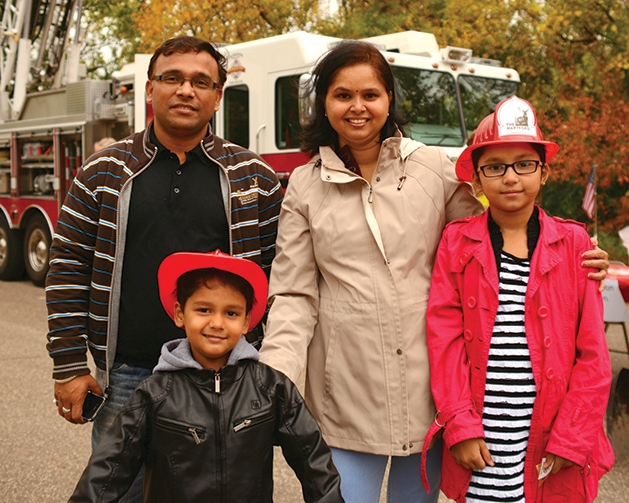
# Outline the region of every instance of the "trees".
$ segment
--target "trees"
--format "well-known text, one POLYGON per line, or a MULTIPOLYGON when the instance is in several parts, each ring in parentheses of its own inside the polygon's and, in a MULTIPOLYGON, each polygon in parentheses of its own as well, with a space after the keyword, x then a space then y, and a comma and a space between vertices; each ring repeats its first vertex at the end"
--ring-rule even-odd
POLYGON ((133 16, 143 2, 142 0, 84 0, 84 24, 83 28, 85 41, 82 53, 87 67, 88 74, 96 74, 106 78, 114 71, 120 68, 124 62, 133 61, 134 54, 138 52, 138 47, 141 39, 140 32, 137 31, 133 20, 133 16))
POLYGON ((328 35, 357 38, 404 30, 433 32, 440 44, 471 48, 476 56, 501 60, 505 65, 519 69, 523 82, 517 94, 533 102, 546 136, 563 146, 553 163, 554 182, 548 185, 544 195, 544 206, 556 213, 585 220, 580 204, 589 171, 593 162, 598 163, 599 221, 603 229, 619 228, 629 224, 629 119, 629 15, 628 0, 459 0, 339 0, 337 12, 332 16, 325 15, 316 0, 217 0, 185 2, 181 0, 84 0, 91 17, 106 23, 110 34, 123 40, 121 57, 137 50, 150 52, 168 36, 188 34, 226 43, 244 41, 282 33, 295 29, 306 29, 328 35))
POLYGON ((143 35, 139 46, 140 50, 150 52, 164 40, 170 37, 180 35, 191 35, 223 43, 241 42, 281 34, 293 29, 306 28, 312 21, 317 11, 318 2, 314 0, 232 0, 228 1, 218 0, 201 1, 169 0, 153 0, 142 3, 133 15, 134 27, 143 35))

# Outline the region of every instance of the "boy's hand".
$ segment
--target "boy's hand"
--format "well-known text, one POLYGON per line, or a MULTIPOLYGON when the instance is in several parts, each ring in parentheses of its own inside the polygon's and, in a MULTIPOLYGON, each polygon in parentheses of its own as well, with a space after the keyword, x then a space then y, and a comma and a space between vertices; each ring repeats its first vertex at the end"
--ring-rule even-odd
POLYGON ((479 470, 485 469, 486 465, 494 466, 493 460, 484 440, 480 438, 470 439, 457 443, 451 447, 451 452, 456 462, 461 466, 468 469, 479 470))
POLYGON ((546 460, 544 464, 544 468, 547 469, 551 466, 554 460, 554 465, 551 473, 556 474, 561 468, 566 467, 574 466, 576 464, 560 456, 557 456, 551 453, 547 453, 546 460))
POLYGON ((599 269, 598 272, 588 274, 589 278, 600 282, 599 291, 602 292, 604 288, 604 280, 607 275, 607 271, 609 267, 608 253, 598 247, 598 243, 596 238, 592 237, 591 240, 594 249, 586 251, 582 255, 583 261, 581 265, 584 267, 599 269))

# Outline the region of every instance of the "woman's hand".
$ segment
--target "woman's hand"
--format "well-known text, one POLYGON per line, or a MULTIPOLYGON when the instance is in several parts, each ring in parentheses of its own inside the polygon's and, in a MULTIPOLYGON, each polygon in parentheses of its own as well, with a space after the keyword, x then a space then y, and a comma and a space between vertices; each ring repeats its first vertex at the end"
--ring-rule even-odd
POLYGON ((494 466, 493 460, 484 440, 480 438, 470 439, 458 443, 452 446, 450 450, 457 464, 467 469, 480 470, 484 469, 487 465, 494 466))
POLYGON ((586 251, 582 255, 583 261, 581 265, 584 267, 599 269, 598 272, 588 274, 589 278, 600 282, 599 291, 602 292, 604 288, 604 280, 607 275, 607 271, 609 267, 608 253, 604 250, 598 247, 598 243, 596 238, 592 237, 591 240, 594 249, 586 251))

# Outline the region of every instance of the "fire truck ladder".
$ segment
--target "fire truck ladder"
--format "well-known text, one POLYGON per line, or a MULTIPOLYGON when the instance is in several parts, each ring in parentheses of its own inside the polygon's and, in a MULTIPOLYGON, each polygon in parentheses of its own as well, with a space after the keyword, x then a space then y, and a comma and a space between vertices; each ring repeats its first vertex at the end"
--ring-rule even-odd
POLYGON ((2 9, 2 30, 0 41, 0 122, 18 119, 28 92, 56 88, 78 80, 78 73, 80 49, 80 28, 82 5, 82 0, 6 0, 2 9))

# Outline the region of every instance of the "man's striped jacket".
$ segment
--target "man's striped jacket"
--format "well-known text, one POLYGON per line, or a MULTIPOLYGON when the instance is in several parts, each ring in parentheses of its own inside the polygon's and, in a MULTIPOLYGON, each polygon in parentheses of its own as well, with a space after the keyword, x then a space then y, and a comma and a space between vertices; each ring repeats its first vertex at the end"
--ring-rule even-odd
MULTIPOLYGON (((121 278, 131 189, 134 177, 150 167, 157 155, 157 147, 150 143, 149 128, 109 146, 90 157, 79 170, 61 209, 51 247, 49 272, 46 283, 46 295, 49 328, 47 349, 54 361, 53 378, 60 380, 89 373, 87 361, 87 348, 91 353, 99 370, 108 371, 113 363, 116 349, 121 278)), ((277 225, 283 193, 277 177, 271 168, 254 153, 210 133, 201 143, 204 153, 221 167, 221 187, 229 228, 232 255, 249 259, 261 265, 268 275, 275 252, 277 225)))

